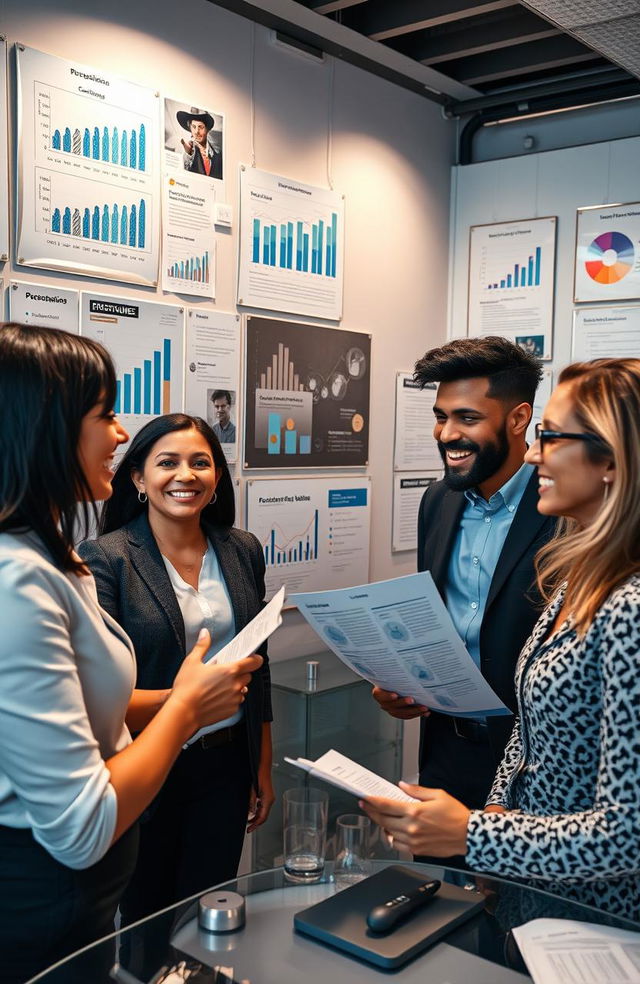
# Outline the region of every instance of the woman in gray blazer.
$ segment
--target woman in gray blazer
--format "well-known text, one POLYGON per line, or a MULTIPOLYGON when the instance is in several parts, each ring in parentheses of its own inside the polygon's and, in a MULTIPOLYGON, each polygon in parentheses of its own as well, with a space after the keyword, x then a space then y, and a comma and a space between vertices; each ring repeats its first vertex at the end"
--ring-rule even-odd
MULTIPOLYGON (((95 576, 100 602, 133 639, 137 664, 137 684, 160 705, 192 642, 203 626, 211 632, 211 657, 258 613, 263 605, 265 564, 262 548, 254 535, 233 527, 235 515, 234 493, 228 467, 218 439, 205 421, 181 413, 155 418, 139 432, 120 464, 113 483, 114 492, 102 515, 101 536, 82 545, 79 551, 95 576)), ((269 672, 265 645, 260 651, 266 661, 252 680, 241 712, 182 751, 164 787, 141 824, 141 843, 137 868, 120 908, 127 924, 236 875, 246 828, 251 831, 266 820, 274 798, 271 780, 271 710, 269 672)))

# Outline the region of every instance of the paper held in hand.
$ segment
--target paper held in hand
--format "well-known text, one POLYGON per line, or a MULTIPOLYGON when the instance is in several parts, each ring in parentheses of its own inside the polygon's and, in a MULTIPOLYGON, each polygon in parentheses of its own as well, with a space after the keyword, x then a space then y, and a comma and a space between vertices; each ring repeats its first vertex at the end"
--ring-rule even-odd
POLYGON ((429 572, 422 573, 347 589, 292 594, 288 597, 318 634, 340 659, 356 673, 381 689, 414 698, 416 703, 449 715, 474 717, 511 714, 509 710, 488 685, 457 633, 451 618, 429 572))
POLYGON ((330 750, 314 762, 303 758, 293 759, 285 756, 285 761, 308 772, 312 776, 321 779, 358 797, 365 799, 372 796, 378 796, 402 802, 416 802, 414 798, 405 793, 396 785, 368 770, 335 750, 330 750))
MULTIPOLYGON (((235 662, 256 652, 259 647, 282 623, 281 611, 284 603, 285 589, 284 584, 271 600, 232 640, 217 653, 205 661, 214 662, 220 665, 235 662)), ((183 747, 187 747, 204 735, 218 729, 219 724, 203 728, 191 737, 183 747)))

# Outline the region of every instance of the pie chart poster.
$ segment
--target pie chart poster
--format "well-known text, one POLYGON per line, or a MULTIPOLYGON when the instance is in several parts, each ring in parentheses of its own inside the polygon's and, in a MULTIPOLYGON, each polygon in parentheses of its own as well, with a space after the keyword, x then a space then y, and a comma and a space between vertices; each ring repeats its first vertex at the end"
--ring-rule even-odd
POLYGON ((621 205, 594 206, 577 210, 577 216, 574 302, 640 299, 640 202, 621 205))
POLYGON ((371 340, 368 334, 327 327, 259 317, 248 317, 247 321, 245 371, 245 468, 306 468, 364 466, 368 463, 371 340))

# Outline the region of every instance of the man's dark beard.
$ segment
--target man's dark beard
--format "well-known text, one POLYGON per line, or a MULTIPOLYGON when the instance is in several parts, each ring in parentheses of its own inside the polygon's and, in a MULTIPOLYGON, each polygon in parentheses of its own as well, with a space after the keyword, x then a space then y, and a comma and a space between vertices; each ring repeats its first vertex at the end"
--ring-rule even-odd
POLYGON ((446 444, 438 442, 438 448, 444 463, 445 472, 444 480, 451 489, 458 491, 463 491, 476 487, 494 475, 504 465, 509 453, 506 422, 496 436, 496 443, 488 442, 482 445, 464 439, 446 444), (469 471, 461 474, 456 474, 446 460, 446 450, 473 451, 476 455, 473 465, 469 471))

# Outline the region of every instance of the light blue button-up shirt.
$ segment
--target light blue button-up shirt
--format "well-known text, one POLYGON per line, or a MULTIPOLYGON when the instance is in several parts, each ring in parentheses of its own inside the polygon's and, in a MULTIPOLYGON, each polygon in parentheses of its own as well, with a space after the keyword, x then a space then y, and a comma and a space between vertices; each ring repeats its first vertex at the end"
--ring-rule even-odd
POLYGON ((446 604, 455 626, 476 664, 480 667, 480 631, 492 578, 512 521, 535 466, 524 464, 487 502, 476 490, 467 490, 464 494, 467 500, 453 546, 446 582, 446 604))

